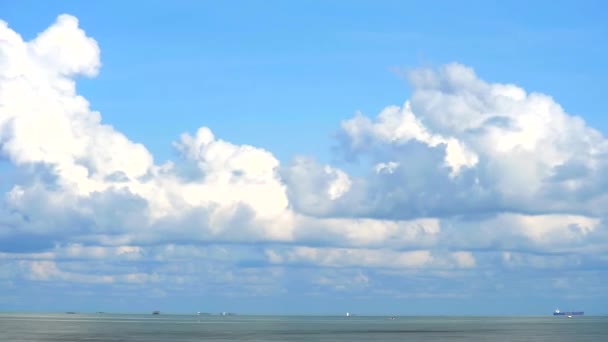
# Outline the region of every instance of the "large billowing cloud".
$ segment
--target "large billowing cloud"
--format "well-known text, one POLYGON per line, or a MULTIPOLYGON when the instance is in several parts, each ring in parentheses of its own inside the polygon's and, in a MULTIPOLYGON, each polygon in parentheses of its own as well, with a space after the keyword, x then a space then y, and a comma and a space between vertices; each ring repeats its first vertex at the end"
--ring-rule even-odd
MULTIPOLYGON (((369 172, 352 176, 335 166, 318 164, 313 157, 298 157, 283 165, 268 151, 253 146, 232 144, 217 137, 206 126, 180 136, 174 145, 182 158, 162 164, 156 163, 150 151, 107 124, 76 91, 76 78, 97 76, 101 65, 99 45, 79 27, 77 18, 62 14, 52 26, 28 42, 0 21, 0 146, 2 155, 21 175, 4 195, 0 211, 0 279, 114 284, 197 285, 220 291, 214 284, 242 282, 243 288, 233 290, 263 293, 282 290, 278 279, 298 278, 291 268, 318 269, 305 280, 313 288, 348 286, 373 292, 374 281, 366 272, 382 278, 382 271, 442 277, 459 276, 510 268, 591 267, 607 263, 608 241, 604 221, 606 214, 606 139, 580 118, 567 114, 550 96, 526 92, 515 85, 484 82, 468 67, 452 63, 436 70, 424 69, 411 71, 412 97, 402 106, 388 106, 374 119, 360 114, 342 123, 337 143, 344 160, 361 163, 369 172), (571 253, 572 259, 551 258, 554 253, 571 253)), ((377 288, 377 293, 392 293, 398 289, 377 288)))
MULTIPOLYGON (((349 192, 334 201, 327 202, 328 195, 323 193, 316 196, 316 201, 306 196, 296 184, 293 188, 295 201, 302 211, 330 215, 356 215, 400 219, 423 216, 443 217, 457 215, 494 214, 506 211, 525 214, 572 213, 596 216, 606 214, 606 197, 603 178, 608 142, 599 132, 587 126, 581 118, 569 115, 552 99, 546 95, 526 92, 515 85, 488 83, 478 78, 471 68, 452 63, 437 70, 415 70, 409 74, 414 91, 411 98, 402 106, 388 106, 374 120, 360 114, 342 123, 340 134, 341 151, 349 158, 356 158, 370 165, 370 174, 360 181, 351 180, 349 192)), ((297 184, 312 173, 319 182, 339 182, 335 175, 310 172, 311 162, 296 160, 292 166, 293 183, 297 184)))

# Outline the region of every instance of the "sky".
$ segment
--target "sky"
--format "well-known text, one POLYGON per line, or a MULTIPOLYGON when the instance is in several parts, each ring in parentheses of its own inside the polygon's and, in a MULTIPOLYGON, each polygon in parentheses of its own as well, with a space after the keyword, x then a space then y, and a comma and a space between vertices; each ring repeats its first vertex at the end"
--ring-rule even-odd
POLYGON ((288 314, 545 315, 557 308, 608 315, 608 182, 608 149, 605 92, 608 88, 606 3, 599 1, 470 1, 448 2, 412 1, 234 1, 118 2, 34 1, 0 3, 0 311, 215 312, 227 311, 251 314, 288 314))

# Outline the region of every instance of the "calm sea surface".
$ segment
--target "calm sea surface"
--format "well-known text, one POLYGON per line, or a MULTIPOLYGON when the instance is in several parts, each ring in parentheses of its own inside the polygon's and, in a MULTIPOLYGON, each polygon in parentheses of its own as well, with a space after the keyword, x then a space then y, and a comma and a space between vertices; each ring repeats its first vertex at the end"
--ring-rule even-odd
POLYGON ((608 317, 575 317, 570 319, 562 317, 398 317, 394 320, 384 317, 329 317, 233 316, 227 317, 213 316, 157 315, 63 314, 0 314, 0 341, 14 342, 29 341, 203 341, 552 341, 593 341, 608 342, 608 317))

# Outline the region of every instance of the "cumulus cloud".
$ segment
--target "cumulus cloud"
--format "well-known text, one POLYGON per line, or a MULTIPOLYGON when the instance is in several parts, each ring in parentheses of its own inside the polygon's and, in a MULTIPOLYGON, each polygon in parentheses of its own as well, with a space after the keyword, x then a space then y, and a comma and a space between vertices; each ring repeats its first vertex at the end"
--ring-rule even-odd
MULTIPOLYGON (((440 217, 461 214, 513 212, 536 214, 567 212, 595 216, 604 215, 605 192, 592 189, 591 183, 606 189, 598 176, 606 169, 607 141, 599 132, 586 125, 582 119, 568 114, 550 97, 539 93, 528 93, 515 85, 484 82, 469 68, 459 64, 450 64, 437 70, 423 69, 410 72, 413 95, 402 107, 390 106, 381 111, 374 120, 360 114, 343 122, 340 133, 340 151, 351 160, 355 157, 370 165, 370 173, 362 180, 354 179, 349 193, 332 202, 332 209, 326 208, 324 213, 395 218, 427 216, 440 217)), ((295 162, 292 167, 294 176, 304 172, 315 175, 320 173, 310 170, 311 165, 295 162)), ((306 202, 294 202, 304 211, 313 213, 314 209, 306 202)), ((307 195, 291 194, 295 201, 307 195)), ((291 191, 299 191, 296 185, 291 191)))
MULTIPOLYGON (((351 177, 349 191, 339 198, 330 199, 322 195, 329 187, 331 178, 323 173, 324 165, 297 159, 289 165, 286 179, 291 201, 296 209, 307 214, 325 217, 356 217, 372 220, 410 220, 425 217, 437 220, 438 234, 415 238, 420 247, 426 242, 435 249, 461 249, 475 253, 460 255, 462 261, 482 268, 485 263, 476 263, 475 252, 483 256, 492 251, 504 251, 503 258, 491 257, 494 269, 504 265, 535 268, 561 263, 552 259, 552 255, 566 253, 582 264, 598 266, 597 257, 606 247, 605 209, 606 188, 599 175, 606 171, 607 140, 598 131, 586 125, 582 119, 568 114, 549 95, 530 93, 512 84, 489 83, 479 78, 471 68, 458 64, 450 64, 437 69, 416 69, 408 75, 413 89, 411 98, 402 106, 388 106, 372 119, 360 113, 342 123, 338 136, 339 150, 348 162, 355 162, 368 167, 369 173, 351 177), (312 180, 319 191, 313 194, 298 185, 312 180), (589 253, 595 254, 594 262, 582 256, 589 253)), ((296 259, 299 254, 293 252, 284 256, 271 254, 282 261, 296 259)))
POLYGON ((343 197, 351 190, 352 184, 351 178, 342 170, 326 165, 324 166, 317 163, 314 159, 307 157, 296 157, 288 167, 283 168, 282 177, 288 185, 287 189, 292 205, 298 210, 307 214, 315 216, 325 216, 337 200, 343 197))
MULTIPOLYGON (((337 143, 346 161, 359 162, 366 172, 354 175, 334 165, 324 165, 307 155, 282 164, 271 152, 254 146, 233 144, 218 137, 206 126, 181 135, 173 144, 180 158, 159 165, 149 150, 106 123, 76 90, 77 77, 94 77, 100 72, 100 49, 95 40, 87 36, 74 16, 62 15, 51 26, 29 42, 0 21, 0 151, 21 175, 4 195, 0 208, 0 259, 7 262, 0 267, 0 279, 117 284, 170 283, 176 286, 196 285, 215 291, 224 285, 242 283, 251 287, 228 287, 233 295, 240 291, 262 294, 280 291, 287 277, 299 277, 292 267, 321 268, 325 271, 300 280, 312 286, 367 289, 375 285, 376 270, 447 277, 482 270, 606 265, 600 256, 608 250, 606 227, 606 139, 579 118, 568 114, 548 95, 529 93, 515 85, 485 82, 470 68, 459 64, 411 71, 412 95, 402 106, 387 106, 374 119, 359 113, 341 124, 337 143), (574 254, 560 263, 549 254, 574 254), (341 267, 348 273, 334 273, 341 267)), ((165 289, 154 287, 150 292, 166 293, 165 289)))
MULTIPOLYGON (((285 179, 294 179, 299 186, 309 190, 311 199, 303 198, 293 202, 306 202, 308 207, 317 203, 322 213, 323 201, 330 203, 348 194, 353 183, 347 173, 326 165, 315 177, 308 173, 285 172, 281 174, 279 161, 268 151, 248 145, 238 145, 216 138, 209 128, 201 127, 193 134, 184 133, 174 144, 183 159, 158 165, 145 147, 128 139, 125 135, 101 121, 101 115, 90 109, 88 102, 76 92, 75 76, 95 76, 100 66, 99 49, 96 42, 85 34, 74 17, 61 15, 54 24, 32 41, 24 41, 4 23, 2 30, 3 52, 0 134, 2 153, 26 174, 30 175, 26 182, 14 185, 4 198, 4 218, 8 224, 2 235, 4 248, 15 243, 15 237, 39 242, 31 248, 49 248, 65 242, 111 245, 164 243, 200 241, 278 241, 291 242, 301 238, 310 243, 319 242, 349 245, 381 244, 390 240, 394 234, 403 233, 398 239, 413 244, 413 228, 402 228, 407 222, 343 220, 324 221, 294 211, 287 195, 293 191, 285 186, 285 179)), ((300 165, 311 164, 316 171, 315 163, 302 158, 300 165)))
POLYGON ((74 76, 95 76, 100 65, 98 44, 85 34, 74 17, 62 14, 55 23, 32 41, 25 42, 3 22, 0 32, 2 55, 0 106, 0 137, 2 153, 25 172, 29 169, 43 170, 49 177, 32 177, 30 184, 15 184, 5 197, 6 212, 19 214, 13 229, 39 234, 70 231, 71 235, 125 235, 131 239, 164 233, 175 228, 166 226, 179 223, 193 227, 193 239, 203 236, 236 237, 243 233, 254 239, 290 239, 290 229, 287 197, 276 171, 279 162, 269 152, 250 146, 238 146, 216 139, 208 128, 200 128, 193 137, 185 133, 175 145, 186 160, 194 163, 202 176, 196 179, 183 179, 173 163, 156 165, 151 154, 143 145, 130 141, 124 134, 101 122, 100 114, 90 109, 87 101, 77 94, 74 76), (231 231, 231 227, 238 227, 239 231, 231 231))

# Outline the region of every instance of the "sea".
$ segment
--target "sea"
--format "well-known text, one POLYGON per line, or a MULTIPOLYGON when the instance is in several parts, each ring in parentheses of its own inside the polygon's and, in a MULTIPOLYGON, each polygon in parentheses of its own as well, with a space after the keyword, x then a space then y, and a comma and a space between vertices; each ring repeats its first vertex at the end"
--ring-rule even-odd
POLYGON ((357 341, 549 341, 591 341, 608 342, 608 316, 597 317, 587 316, 569 318, 548 316, 518 317, 422 317, 410 316, 388 317, 375 316, 371 317, 357 316, 343 317, 305 316, 226 316, 170 315, 162 314, 158 315, 94 314, 77 314, 61 313, 47 314, 1 313, 0 318, 0 341, 14 342, 47 341, 75 342, 80 341, 144 341, 148 342, 165 341, 357 341))

